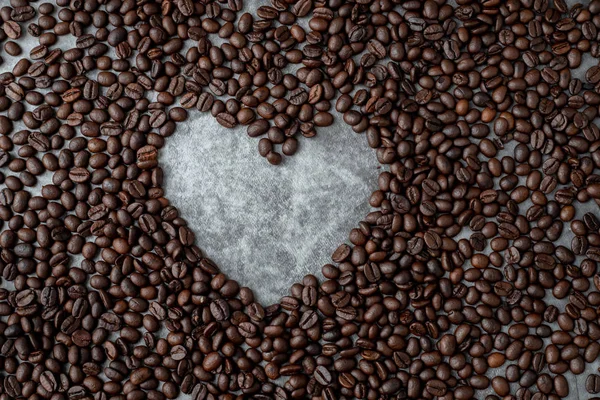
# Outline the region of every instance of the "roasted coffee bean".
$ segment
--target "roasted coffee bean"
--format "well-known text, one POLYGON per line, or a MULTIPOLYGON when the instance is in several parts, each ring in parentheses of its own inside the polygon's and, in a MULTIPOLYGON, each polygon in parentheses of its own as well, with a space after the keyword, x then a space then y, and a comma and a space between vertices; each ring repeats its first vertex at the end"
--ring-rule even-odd
POLYGON ((210 308, 211 312, 215 319, 219 321, 226 320, 229 316, 229 306, 225 300, 219 299, 211 303, 210 308))
POLYGON ((227 128, 232 128, 236 126, 237 124, 235 117, 230 114, 222 112, 223 113, 219 113, 216 117, 217 122, 221 125, 227 128))
POLYGON ((600 393, 600 376, 595 374, 591 374, 586 378, 585 387, 587 391, 587 392, 591 394, 595 394, 600 393))

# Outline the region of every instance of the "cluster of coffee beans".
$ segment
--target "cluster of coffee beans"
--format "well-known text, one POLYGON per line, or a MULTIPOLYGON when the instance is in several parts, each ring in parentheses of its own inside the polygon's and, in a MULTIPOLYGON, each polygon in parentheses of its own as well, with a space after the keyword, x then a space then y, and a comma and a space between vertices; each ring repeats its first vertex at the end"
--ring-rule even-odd
MULTIPOLYGON (((53 3, 14 0, 0 9, 5 61, 22 53, 22 37, 36 37, 39 43, 8 72, 0 74, 0 276, 0 399, 90 400, 237 399, 421 399, 552 400, 575 395, 569 377, 593 372, 587 367, 600 356, 600 218, 600 130, 597 123, 600 104, 600 0, 571 6, 559 0, 423 0, 276 0, 244 13, 242 0, 57 0, 53 3), (295 154, 300 136, 314 136, 317 128, 332 124, 332 103, 355 132, 364 134, 380 162, 388 166, 368 202, 374 207, 322 269, 323 281, 308 275, 277 304, 266 307, 255 301, 252 290, 228 278, 195 244, 195 235, 164 194, 158 152, 189 112, 208 111, 225 127, 247 126, 248 136, 259 137, 259 153, 277 165, 283 156, 295 154), (65 48, 61 37, 69 38, 75 47, 65 48)), ((589 374, 584 387, 591 394, 600 393, 600 375, 589 374)))

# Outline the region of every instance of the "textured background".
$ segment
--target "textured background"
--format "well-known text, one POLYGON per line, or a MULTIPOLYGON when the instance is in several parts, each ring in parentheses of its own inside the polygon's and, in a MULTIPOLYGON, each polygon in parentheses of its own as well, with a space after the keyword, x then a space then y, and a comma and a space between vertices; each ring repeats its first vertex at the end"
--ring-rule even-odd
MULTIPOLYGON (((217 262, 223 272, 252 289, 263 304, 271 304, 287 293, 289 286, 309 273, 320 275, 321 265, 329 262, 332 251, 346 239, 349 232, 369 212, 368 197, 377 187, 376 178, 380 170, 373 151, 368 148, 364 135, 357 135, 337 117, 333 126, 321 129, 314 139, 300 139, 300 149, 294 157, 285 157, 283 165, 273 167, 257 154, 258 140, 247 137, 245 128, 225 129, 210 115, 191 110, 190 119, 179 126, 162 151, 160 160, 165 172, 166 195, 179 210, 196 234, 198 244, 208 256, 217 262)), ((587 374, 599 372, 598 362, 587 365, 585 373, 578 376, 566 375, 570 385, 570 399, 586 399, 592 397, 585 390, 584 385, 587 374)), ((0 72, 11 71, 18 58, 10 57, 0 49, 5 62, 0 68, 0 72)), ((26 33, 21 43, 24 56, 38 42, 26 33)), ((578 207, 578 218, 588 211, 600 213, 599 207, 591 202, 578 207)), ((582 77, 587 69, 599 61, 586 56, 584 64, 573 76, 582 77)), ((38 185, 30 191, 38 196, 41 186, 50 182, 51 174, 47 173, 40 177, 38 185)), ((572 235, 568 223, 558 244, 569 246, 572 235)), ((251 12, 267 0, 246 0, 246 11, 251 12)), ((75 41, 70 37, 60 37, 61 48, 73 47, 75 41)), ((498 157, 512 154, 512 143, 498 157)), ((502 373, 502 368, 490 371, 489 377, 502 373)), ((3 281, 0 287, 13 288, 11 283, 3 281)), ((14 130, 24 129, 23 124, 17 123, 14 130)), ((560 304, 552 298, 549 303, 560 304)), ((576 0, 567 0, 572 6, 576 0)), ((1 6, 8 0, 0 0, 1 6)))

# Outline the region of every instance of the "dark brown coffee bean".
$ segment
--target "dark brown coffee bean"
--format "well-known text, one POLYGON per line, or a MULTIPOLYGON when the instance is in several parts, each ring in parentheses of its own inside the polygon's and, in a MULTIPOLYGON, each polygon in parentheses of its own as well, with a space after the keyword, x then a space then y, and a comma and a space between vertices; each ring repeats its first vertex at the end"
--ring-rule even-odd
POLYGON ((600 392, 600 376, 599 376, 595 374, 589 374, 587 378, 585 384, 586 389, 588 393, 592 394, 596 394, 600 392))
POLYGON ((227 128, 232 128, 236 126, 237 124, 235 117, 230 114, 222 112, 223 113, 219 113, 216 117, 217 122, 221 125, 227 128))
POLYGON ((210 310, 215 319, 219 321, 226 320, 229 316, 229 306, 225 300, 219 299, 211 303, 210 310))
POLYGON ((434 396, 438 396, 439 397, 444 396, 447 391, 447 388, 445 383, 439 380, 433 379, 434 380, 429 380, 426 385, 426 389, 428 393, 434 396))

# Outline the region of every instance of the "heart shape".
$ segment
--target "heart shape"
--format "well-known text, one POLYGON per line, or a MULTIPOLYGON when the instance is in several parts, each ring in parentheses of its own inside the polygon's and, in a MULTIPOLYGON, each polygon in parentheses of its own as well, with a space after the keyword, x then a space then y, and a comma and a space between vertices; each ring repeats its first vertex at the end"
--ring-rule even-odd
POLYGON ((367 201, 378 173, 375 157, 369 157, 364 137, 347 132, 335 133, 335 125, 314 138, 304 141, 300 153, 287 159, 282 167, 274 168, 253 155, 255 143, 236 129, 223 128, 210 115, 195 113, 183 124, 179 125, 175 134, 161 153, 160 163, 165 172, 165 194, 187 220, 191 229, 197 233, 197 244, 234 279, 253 289, 257 299, 263 304, 273 304, 287 294, 289 288, 306 274, 313 273, 316 266, 326 263, 334 250, 356 224, 356 216, 368 214, 369 208, 367 201))

